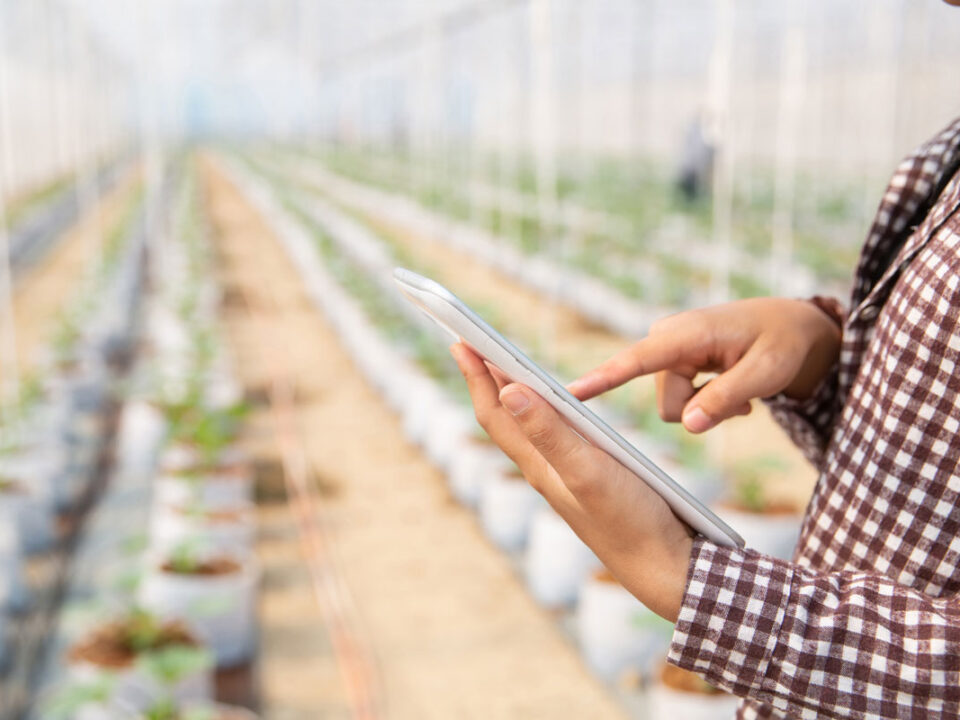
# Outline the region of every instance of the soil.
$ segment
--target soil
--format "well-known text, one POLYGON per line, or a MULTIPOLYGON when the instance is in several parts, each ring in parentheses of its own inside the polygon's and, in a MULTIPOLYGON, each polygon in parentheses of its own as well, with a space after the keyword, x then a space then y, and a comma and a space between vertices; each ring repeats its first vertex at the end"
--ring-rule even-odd
POLYGON ((723 693, 705 681, 698 675, 669 664, 662 664, 660 672, 660 680, 666 686, 676 691, 706 695, 716 695, 723 693))
MULTIPOLYGON (((552 618, 534 603, 508 559, 484 539, 472 514, 452 502, 443 476, 403 437, 401 421, 364 380, 324 318, 311 303, 295 269, 264 220, 212 162, 204 164, 203 177, 214 227, 223 285, 242 288, 247 301, 242 309, 227 308, 223 318, 243 386, 258 387, 270 382, 278 363, 303 391, 296 399, 297 428, 304 439, 312 478, 323 478, 333 491, 321 501, 320 520, 325 540, 322 552, 306 557, 296 531, 296 516, 286 504, 259 506, 257 552, 264 578, 260 600, 261 645, 260 664, 264 716, 290 720, 353 718, 348 693, 333 652, 329 627, 316 600, 307 562, 322 562, 323 571, 342 580, 350 595, 348 621, 375 657, 376 679, 393 720, 476 717, 492 720, 523 717, 532 720, 561 717, 623 718, 623 711, 585 667, 552 618)), ((244 446, 253 457, 275 457, 278 453, 270 410, 255 408, 248 419, 244 446)))
POLYGON ((233 559, 225 557, 214 557, 212 558, 206 558, 197 561, 190 572, 185 573, 175 568, 172 562, 168 561, 162 564, 161 568, 164 572, 172 574, 198 576, 222 576, 238 573, 241 569, 241 565, 233 559))
MULTIPOLYGON (((116 621, 97 628, 75 645, 68 652, 68 660, 73 663, 88 663, 105 668, 120 669, 130 667, 136 659, 138 653, 128 641, 129 626, 127 621, 116 621)), ((152 649, 161 649, 166 647, 184 645, 195 647, 199 644, 183 623, 174 621, 164 624, 159 638, 152 649)))

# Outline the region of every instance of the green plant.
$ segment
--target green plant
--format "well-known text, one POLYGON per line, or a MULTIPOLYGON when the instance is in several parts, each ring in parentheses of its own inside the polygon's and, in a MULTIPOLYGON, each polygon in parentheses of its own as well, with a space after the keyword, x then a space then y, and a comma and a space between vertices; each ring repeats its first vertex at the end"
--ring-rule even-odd
POLYGON ((198 552, 197 543, 188 540, 177 544, 172 550, 169 557, 169 565, 177 574, 192 574, 196 572, 201 562, 198 552))
POLYGON ((143 720, 198 720, 213 716, 205 710, 199 710, 182 713, 179 704, 173 696, 173 689, 186 678, 209 669, 213 666, 213 657, 209 651, 199 648, 178 645, 167 647, 143 654, 138 660, 138 666, 157 681, 164 690, 164 695, 143 712, 143 720))
POLYGON ((92 705, 107 704, 111 699, 116 679, 106 674, 88 682, 68 684, 43 704, 43 717, 49 720, 69 720, 85 707, 92 705))
POLYGON ((191 393, 183 402, 165 404, 163 408, 170 424, 169 441, 189 444, 197 449, 201 458, 201 469, 215 465, 224 449, 236 439, 240 425, 251 409, 243 401, 223 408, 208 408, 197 393, 191 393))
POLYGON ((142 654, 138 660, 138 665, 165 688, 169 689, 173 688, 187 678, 210 669, 214 662, 212 654, 207 650, 203 648, 180 645, 173 645, 142 654))
POLYGON ((124 627, 124 643, 134 652, 139 653, 155 647, 159 644, 163 636, 163 624, 157 616, 141 608, 134 608, 129 614, 124 627))

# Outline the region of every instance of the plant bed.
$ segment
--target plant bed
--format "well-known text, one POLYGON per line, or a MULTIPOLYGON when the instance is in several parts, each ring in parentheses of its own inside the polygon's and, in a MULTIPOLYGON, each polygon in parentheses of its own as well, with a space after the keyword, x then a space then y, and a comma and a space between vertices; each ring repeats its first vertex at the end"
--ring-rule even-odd
POLYGON ((717 689, 695 674, 663 662, 658 673, 658 682, 652 685, 648 690, 649 712, 650 720, 713 720, 733 717, 741 700, 717 689))
POLYGON ((186 619, 207 642, 219 667, 235 666, 251 658, 255 650, 256 634, 256 589, 259 573, 252 559, 239 559, 226 555, 200 555, 193 547, 181 546, 178 550, 152 563, 139 587, 139 598, 142 604, 162 617, 181 617, 186 619))

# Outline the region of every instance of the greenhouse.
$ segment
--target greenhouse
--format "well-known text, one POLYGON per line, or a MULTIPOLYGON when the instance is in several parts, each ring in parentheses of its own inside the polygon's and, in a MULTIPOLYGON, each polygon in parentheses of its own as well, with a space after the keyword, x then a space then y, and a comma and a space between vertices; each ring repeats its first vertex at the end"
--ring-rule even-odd
POLYGON ((960 360, 960 10, 949 0, 393 0, 0 0, 0 720, 629 719, 960 717, 960 389, 954 368, 960 360))

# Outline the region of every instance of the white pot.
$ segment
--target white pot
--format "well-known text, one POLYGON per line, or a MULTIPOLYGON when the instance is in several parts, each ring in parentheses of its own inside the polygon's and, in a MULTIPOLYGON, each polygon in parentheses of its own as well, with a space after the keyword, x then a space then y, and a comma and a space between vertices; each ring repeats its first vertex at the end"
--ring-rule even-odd
POLYGON ((525 572, 528 586, 536 599, 545 606, 553 608, 570 605, 576 600, 577 592, 584 579, 595 569, 599 569, 601 565, 593 553, 552 509, 544 508, 536 512, 531 525, 530 534, 525 556, 525 572))
POLYGON ((544 502, 541 497, 526 481, 522 476, 506 468, 491 474, 482 484, 479 511, 481 524, 488 538, 497 545, 507 551, 516 551, 521 549, 526 542, 531 522, 535 512, 544 502))
POLYGON ((739 697, 726 694, 709 695, 677 690, 656 682, 648 689, 647 696, 650 720, 721 720, 734 717, 740 704, 739 697))
MULTIPOLYGON (((165 448, 162 453, 158 465, 161 471, 165 473, 175 473, 189 470, 201 463, 203 459, 200 452, 194 447, 183 443, 174 443, 165 448)), ((229 445, 220 452, 218 459, 219 464, 226 466, 247 465, 249 458, 243 449, 236 445, 229 445)))
MULTIPOLYGON (((112 707, 93 705, 86 707, 82 716, 83 720, 115 720, 123 715, 117 714, 117 706, 134 710, 145 710, 154 699, 171 690, 163 688, 158 681, 137 665, 121 670, 106 668, 86 662, 70 662, 67 667, 68 681, 78 683, 94 682, 108 673, 113 679, 111 702, 112 707)), ((214 695, 212 670, 202 670, 182 679, 172 690, 173 697, 180 702, 202 702, 211 701, 214 695)))
POLYGON ((580 590, 576 612, 576 627, 580 645, 587 665, 604 680, 614 681, 627 670, 647 671, 652 663, 664 655, 669 645, 672 629, 670 623, 662 619, 646 607, 605 571, 592 573, 580 590))
POLYGON ((172 508, 199 507, 213 510, 230 509, 247 505, 252 500, 252 474, 246 466, 235 466, 213 474, 205 474, 195 477, 184 475, 163 475, 155 480, 155 497, 157 504, 172 508))
POLYGON ((131 401, 124 406, 118 426, 116 444, 116 463, 119 473, 147 473, 154 467, 167 424, 161 412, 151 404, 141 401, 131 401))
POLYGON ((409 441, 419 445, 423 445, 432 422, 432 417, 442 402, 442 395, 435 383, 421 378, 414 383, 413 394, 414 399, 404 408, 403 425, 403 431, 409 441))
POLYGON ((427 430, 423 442, 426 455, 434 465, 442 469, 449 468, 466 439, 477 425, 472 412, 449 400, 443 399, 433 414, 429 417, 427 430))
POLYGON ((228 512, 236 513, 237 517, 217 517, 203 511, 192 511, 158 504, 154 506, 151 519, 151 547, 159 555, 166 555, 184 542, 195 544, 198 553, 205 555, 228 554, 239 559, 244 559, 250 556, 256 531, 255 516, 252 504, 248 503, 228 512))
POLYGON ((393 369, 388 377, 383 389, 384 397, 394 411, 401 414, 405 413, 408 405, 417 402, 417 398, 414 394, 414 389, 420 377, 419 373, 413 370, 404 363, 400 363, 393 369))
POLYGON ((144 607, 165 618, 182 618, 189 621, 213 652, 218 667, 234 666, 250 658, 255 651, 256 635, 256 621, 255 606, 258 571, 253 561, 248 559, 235 574, 212 576, 185 575, 166 572, 159 568, 159 563, 152 563, 141 584, 139 591, 140 600, 144 607))
POLYGON ((790 560, 799 537, 804 516, 797 514, 767 514, 747 512, 724 505, 718 505, 713 508, 717 515, 726 522, 744 538, 747 547, 781 559, 790 560))
POLYGON ((469 507, 475 507, 479 504, 484 484, 492 477, 509 469, 510 463, 501 451, 494 445, 474 440, 467 440, 461 444, 459 449, 451 461, 448 476, 451 492, 458 501, 469 507))

